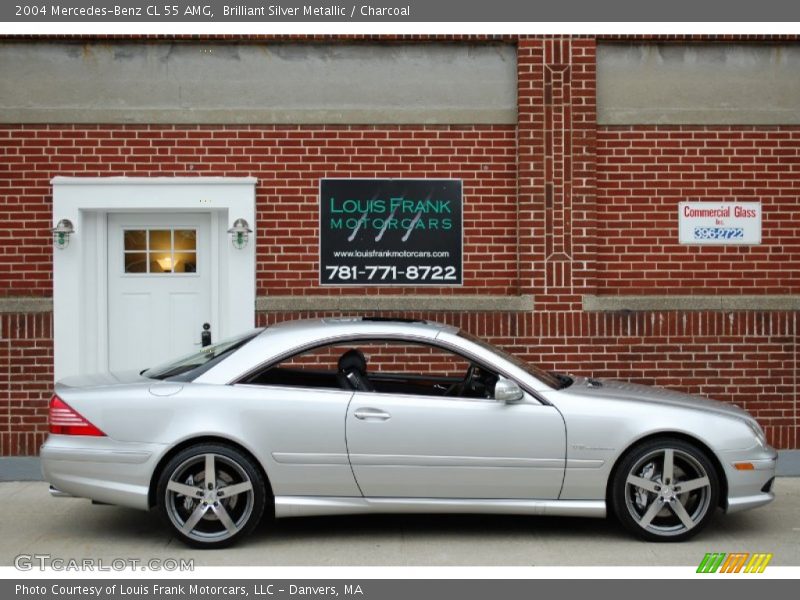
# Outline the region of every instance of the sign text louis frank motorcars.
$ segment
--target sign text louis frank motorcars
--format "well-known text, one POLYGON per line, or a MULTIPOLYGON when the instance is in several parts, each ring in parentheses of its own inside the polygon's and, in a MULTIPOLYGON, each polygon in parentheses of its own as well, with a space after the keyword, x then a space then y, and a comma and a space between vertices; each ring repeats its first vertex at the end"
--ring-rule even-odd
POLYGON ((322 179, 320 185, 320 284, 325 285, 462 285, 462 182, 458 180, 432 179, 322 179))
POLYGON ((761 244, 761 202, 681 202, 678 209, 679 231, 679 240, 681 244, 703 244, 728 245, 761 244))

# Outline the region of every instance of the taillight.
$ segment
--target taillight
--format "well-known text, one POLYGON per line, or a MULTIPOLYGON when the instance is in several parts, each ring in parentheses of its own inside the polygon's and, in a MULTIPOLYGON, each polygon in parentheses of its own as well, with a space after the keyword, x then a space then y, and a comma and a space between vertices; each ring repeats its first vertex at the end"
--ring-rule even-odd
POLYGON ((71 435, 98 436, 105 436, 105 434, 79 414, 56 395, 54 395, 50 401, 49 410, 49 431, 54 434, 71 435))

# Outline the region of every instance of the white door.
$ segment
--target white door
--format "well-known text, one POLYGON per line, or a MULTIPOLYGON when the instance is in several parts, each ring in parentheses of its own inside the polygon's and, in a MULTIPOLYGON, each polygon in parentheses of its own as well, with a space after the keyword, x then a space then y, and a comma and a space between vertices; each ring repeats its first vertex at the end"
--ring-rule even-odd
POLYGON ((204 322, 209 323, 214 336, 211 314, 210 216, 206 214, 178 213, 152 213, 148 214, 109 214, 108 220, 108 293, 109 369, 113 371, 132 369, 139 370, 199 349, 204 322))

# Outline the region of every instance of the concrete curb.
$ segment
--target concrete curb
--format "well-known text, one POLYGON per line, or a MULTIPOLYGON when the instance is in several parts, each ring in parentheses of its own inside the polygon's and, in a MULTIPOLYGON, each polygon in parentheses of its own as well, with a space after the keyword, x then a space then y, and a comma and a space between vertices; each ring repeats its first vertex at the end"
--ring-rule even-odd
POLYGON ((40 461, 38 457, 0 457, 0 482, 7 481, 38 481, 42 480, 40 461))

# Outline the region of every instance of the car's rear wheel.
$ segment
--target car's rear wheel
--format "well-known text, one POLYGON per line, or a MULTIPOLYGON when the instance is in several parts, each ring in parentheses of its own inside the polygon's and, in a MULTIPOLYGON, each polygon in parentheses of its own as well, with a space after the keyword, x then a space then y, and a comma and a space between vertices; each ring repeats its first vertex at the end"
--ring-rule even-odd
POLYGON ((264 479, 260 471, 250 458, 236 448, 222 444, 202 443, 186 448, 178 453, 167 463, 160 476, 157 488, 157 501, 159 510, 179 538, 189 545, 200 548, 218 548, 230 545, 248 534, 257 526, 264 512, 267 492, 264 479))
POLYGON ((663 438, 649 441, 635 447, 628 452, 619 465, 612 482, 611 499, 615 515, 626 528, 640 538, 651 541, 682 541, 695 535, 708 524, 718 504, 720 484, 715 467, 704 451, 694 445, 682 440, 673 438, 663 438))

